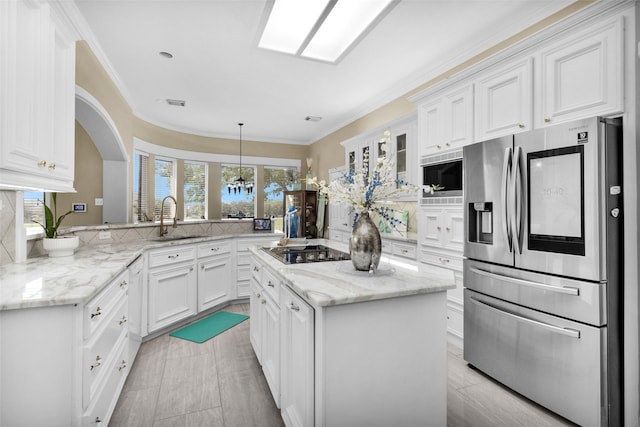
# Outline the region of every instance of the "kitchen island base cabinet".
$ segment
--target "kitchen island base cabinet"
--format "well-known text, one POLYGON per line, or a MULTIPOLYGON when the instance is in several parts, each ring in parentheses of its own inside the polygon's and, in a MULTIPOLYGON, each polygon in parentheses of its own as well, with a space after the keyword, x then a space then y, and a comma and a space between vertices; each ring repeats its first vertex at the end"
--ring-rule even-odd
POLYGON ((317 311, 315 332, 316 426, 354 425, 379 426, 446 426, 447 385, 446 368, 446 292, 426 294, 326 307, 317 311))

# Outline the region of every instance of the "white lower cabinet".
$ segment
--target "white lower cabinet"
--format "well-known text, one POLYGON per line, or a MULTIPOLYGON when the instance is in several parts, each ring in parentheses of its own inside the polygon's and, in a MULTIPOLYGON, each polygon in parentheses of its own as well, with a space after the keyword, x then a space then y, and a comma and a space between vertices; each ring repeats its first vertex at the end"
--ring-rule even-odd
POLYGON ((236 239, 236 254, 235 258, 236 270, 236 285, 235 290, 230 292, 230 298, 245 298, 250 296, 250 280, 252 276, 251 267, 252 256, 248 248, 258 246, 270 246, 274 241, 279 240, 279 236, 270 233, 264 235, 248 237, 248 238, 243 237, 236 239))
POLYGON ((254 267, 251 282, 250 305, 250 340, 262 369, 277 407, 280 407, 281 365, 280 350, 280 304, 279 297, 281 284, 275 275, 259 263, 254 262, 254 267))
POLYGON ((304 427, 314 425, 314 309, 284 285, 281 291, 282 320, 281 325, 282 335, 281 343, 282 355, 281 397, 280 404, 282 416, 286 426, 291 427, 295 426, 304 427))
POLYGON ((108 424, 135 355, 131 353, 129 345, 129 271, 125 270, 88 302, 83 304, 9 310, 0 311, 0 334, 2 338, 0 349, 0 396, 0 426, 33 426, 37 425, 60 426, 104 426, 108 424))
POLYGON ((197 310, 200 312, 214 307, 228 300, 232 281, 231 249, 231 245, 229 241, 214 241, 198 245, 197 303, 197 310))
POLYGON ((152 332, 168 326, 178 321, 197 314, 197 278, 195 262, 195 246, 180 246, 167 249, 160 249, 149 252, 148 291, 148 332, 152 332))

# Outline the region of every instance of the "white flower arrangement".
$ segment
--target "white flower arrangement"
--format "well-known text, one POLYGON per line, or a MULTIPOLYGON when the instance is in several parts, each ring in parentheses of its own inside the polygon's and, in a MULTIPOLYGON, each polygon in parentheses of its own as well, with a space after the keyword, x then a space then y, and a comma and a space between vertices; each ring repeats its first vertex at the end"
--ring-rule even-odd
POLYGON ((384 143, 379 147, 385 154, 378 158, 377 165, 369 175, 369 159, 365 158, 361 167, 352 169, 338 179, 331 182, 327 185, 324 180, 318 181, 316 176, 310 180, 319 190, 320 194, 326 194, 332 202, 351 205, 355 211, 354 225, 361 212, 375 212, 394 228, 401 224, 400 220, 394 217, 395 210, 381 204, 399 195, 414 193, 418 190, 418 187, 396 178, 395 160, 386 155, 390 132, 385 130, 384 143))

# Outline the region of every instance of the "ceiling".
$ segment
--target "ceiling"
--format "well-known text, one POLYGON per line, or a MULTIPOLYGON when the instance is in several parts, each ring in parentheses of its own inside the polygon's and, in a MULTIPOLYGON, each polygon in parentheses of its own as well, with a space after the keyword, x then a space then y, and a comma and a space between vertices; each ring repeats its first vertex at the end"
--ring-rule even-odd
POLYGON ((310 144, 424 83, 430 79, 574 2, 574 0, 401 0, 334 65, 260 49, 256 46, 270 6, 268 0, 75 0, 76 6, 86 21, 82 35, 109 71, 137 116, 156 125, 183 132, 225 138, 238 138, 238 122, 244 122, 243 139, 270 142, 310 144), (167 105, 166 99, 185 100, 185 107, 167 105), (322 116, 319 122, 306 121, 305 116, 322 116), (173 54, 172 60, 159 55, 163 51, 173 54))

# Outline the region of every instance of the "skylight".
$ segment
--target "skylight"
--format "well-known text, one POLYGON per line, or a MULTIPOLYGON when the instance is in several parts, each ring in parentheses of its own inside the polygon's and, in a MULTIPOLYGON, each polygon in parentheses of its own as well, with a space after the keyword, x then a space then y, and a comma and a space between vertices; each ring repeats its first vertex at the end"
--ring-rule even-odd
POLYGON ((384 11, 389 10, 389 6, 398 0, 275 0, 263 33, 259 43, 259 47, 318 60, 330 62, 336 62, 344 53, 371 25, 384 11))

